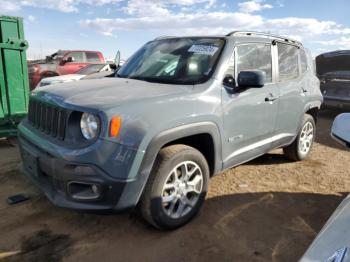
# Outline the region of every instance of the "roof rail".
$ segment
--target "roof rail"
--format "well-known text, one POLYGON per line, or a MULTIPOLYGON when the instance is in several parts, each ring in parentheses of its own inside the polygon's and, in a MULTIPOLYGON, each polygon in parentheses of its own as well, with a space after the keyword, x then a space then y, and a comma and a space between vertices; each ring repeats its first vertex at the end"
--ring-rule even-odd
POLYGON ((229 33, 226 36, 242 35, 251 36, 253 35, 267 37, 276 39, 281 40, 285 42, 288 42, 299 45, 302 45, 302 43, 300 42, 287 37, 275 35, 273 34, 263 32, 249 31, 233 31, 229 33))
POLYGON ((158 40, 172 38, 176 37, 174 36, 160 36, 158 37, 157 37, 153 40, 158 40))

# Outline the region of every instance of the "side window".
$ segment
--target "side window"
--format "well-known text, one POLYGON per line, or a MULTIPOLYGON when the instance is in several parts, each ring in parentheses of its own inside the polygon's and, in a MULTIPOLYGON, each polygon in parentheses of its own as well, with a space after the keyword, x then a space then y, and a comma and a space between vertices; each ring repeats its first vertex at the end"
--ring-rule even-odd
POLYGON ((266 83, 272 83, 272 62, 271 49, 271 45, 267 44, 261 44, 255 43, 257 44, 249 44, 237 46, 236 52, 236 56, 237 74, 241 71, 252 70, 263 70, 266 74, 266 83))
POLYGON ((87 52, 85 53, 86 55, 87 62, 92 63, 101 63, 100 59, 98 54, 94 52, 87 52))
POLYGON ((299 49, 300 51, 300 55, 301 71, 303 75, 307 70, 308 66, 307 63, 307 59, 305 51, 301 49, 299 49))
POLYGON ((292 45, 277 43, 278 52, 279 70, 279 81, 288 81, 296 78, 299 76, 298 55, 298 48, 292 45))
POLYGON ((74 62, 78 63, 82 63, 86 61, 84 61, 84 56, 83 52, 72 52, 67 56, 72 57, 74 58, 74 62))

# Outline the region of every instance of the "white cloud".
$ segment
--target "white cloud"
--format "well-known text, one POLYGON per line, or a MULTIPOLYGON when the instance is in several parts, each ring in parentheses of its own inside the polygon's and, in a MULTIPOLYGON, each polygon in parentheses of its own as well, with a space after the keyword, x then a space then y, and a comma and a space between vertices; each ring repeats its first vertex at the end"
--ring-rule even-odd
POLYGON ((79 5, 83 4, 95 6, 100 6, 108 4, 117 3, 125 0, 0 0, 0 10, 4 12, 8 12, 17 11, 26 6, 57 10, 58 11, 69 13, 72 12, 79 12, 79 5))
POLYGON ((280 19, 272 19, 266 20, 266 27, 273 28, 280 33, 287 33, 287 34, 291 33, 291 28, 294 34, 319 35, 322 34, 334 34, 345 33, 348 29, 337 23, 333 21, 322 21, 312 18, 285 17, 280 19))
POLYGON ((338 47, 338 49, 350 49, 350 37, 343 36, 337 39, 327 40, 315 41, 313 42, 324 46, 331 47, 338 47))
POLYGON ((35 22, 36 18, 35 16, 31 15, 28 16, 28 21, 31 22, 35 22))
POLYGON ((250 1, 249 1, 238 3, 239 10, 240 12, 249 13, 260 11, 264 9, 269 9, 273 8, 273 6, 269 4, 265 4, 264 5, 263 0, 252 0, 250 1))
POLYGON ((126 7, 122 9, 128 14, 131 15, 135 15, 141 17, 169 16, 171 12, 169 9, 173 6, 180 6, 185 10, 198 4, 205 4, 205 8, 209 8, 215 5, 216 0, 129 0, 126 7))
POLYGON ((166 15, 169 13, 168 8, 171 6, 185 6, 189 7, 198 4, 205 4, 207 8, 211 7, 215 4, 216 0, 152 0, 104 0, 0 0, 0 10, 4 12, 8 12, 17 11, 27 6, 55 10, 67 13, 78 12, 80 5, 99 6, 114 4, 122 2, 126 3, 126 7, 124 9, 125 12, 132 15, 147 16, 166 15))
POLYGON ((161 33, 178 35, 187 34, 211 34, 226 33, 234 29, 245 29, 249 27, 259 27, 263 22, 262 17, 248 14, 240 13, 210 12, 212 13, 178 14, 169 14, 166 16, 127 18, 105 19, 99 18, 91 20, 84 20, 80 22, 82 26, 96 30, 103 33, 107 32, 111 33, 116 30, 148 30, 161 31, 161 33))
POLYGON ((332 21, 323 21, 311 18, 305 18, 289 17, 277 19, 267 19, 262 16, 238 12, 197 12, 193 13, 179 13, 177 14, 167 13, 167 15, 151 17, 147 16, 110 19, 106 19, 100 18, 80 21, 82 26, 93 29, 100 32, 107 32, 111 33, 118 30, 151 30, 159 32, 159 34, 171 34, 175 35, 192 34, 204 34, 209 35, 226 33, 233 30, 255 30, 269 32, 293 37, 299 40, 317 35, 322 35, 343 34, 347 33, 350 29, 343 26, 332 21))
POLYGON ((153 1, 135 0, 131 0, 130 2, 129 0, 127 7, 124 8, 124 11, 130 15, 147 16, 160 16, 169 15, 169 11, 168 10, 165 6, 166 4, 162 1, 153 1))
POLYGON ((20 6, 15 1, 9 0, 2 0, 0 3, 0 10, 3 12, 11 12, 16 11, 20 9, 20 6))
MULTIPOLYGON (((245 30, 264 31, 287 36, 323 47, 350 48, 350 28, 332 21, 301 17, 268 18, 257 12, 266 9, 282 7, 283 1, 276 0, 272 1, 264 0, 242 0, 238 4, 237 11, 229 11, 227 7, 230 3, 214 0, 0 0, 0 10, 5 13, 17 11, 26 6, 50 9, 68 13, 73 12, 78 12, 83 5, 87 5, 89 12, 94 11, 95 6, 105 6, 106 12, 109 16, 117 9, 117 14, 124 11, 124 15, 113 18, 96 18, 79 21, 83 27, 92 29, 106 36, 115 37, 118 32, 135 30, 144 31, 152 31, 158 35, 198 35, 203 34, 207 35, 224 34, 234 30, 245 30), (326 40, 330 38, 335 40, 326 40)), ((35 21, 35 16, 27 16, 28 21, 35 21)))

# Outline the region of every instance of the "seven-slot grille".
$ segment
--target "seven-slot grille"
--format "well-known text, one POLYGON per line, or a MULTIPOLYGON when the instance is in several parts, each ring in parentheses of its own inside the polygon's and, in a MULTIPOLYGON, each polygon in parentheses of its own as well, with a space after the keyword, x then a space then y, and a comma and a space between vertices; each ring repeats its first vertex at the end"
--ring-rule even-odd
POLYGON ((34 100, 35 99, 30 99, 29 104, 28 119, 32 126, 41 131, 55 138, 62 140, 64 140, 65 136, 67 117, 67 113, 64 109, 42 102, 34 100))

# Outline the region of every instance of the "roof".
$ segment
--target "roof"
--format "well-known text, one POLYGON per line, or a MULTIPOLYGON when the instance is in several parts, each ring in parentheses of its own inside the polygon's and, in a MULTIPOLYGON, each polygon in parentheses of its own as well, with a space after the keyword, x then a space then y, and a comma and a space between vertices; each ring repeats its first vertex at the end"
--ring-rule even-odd
POLYGON ((59 50, 55 53, 60 53, 75 52, 92 52, 101 53, 101 51, 86 50, 59 50))

